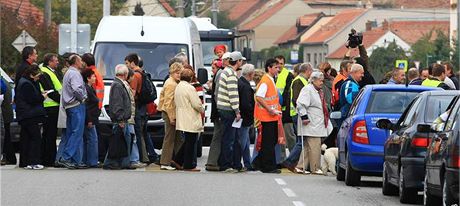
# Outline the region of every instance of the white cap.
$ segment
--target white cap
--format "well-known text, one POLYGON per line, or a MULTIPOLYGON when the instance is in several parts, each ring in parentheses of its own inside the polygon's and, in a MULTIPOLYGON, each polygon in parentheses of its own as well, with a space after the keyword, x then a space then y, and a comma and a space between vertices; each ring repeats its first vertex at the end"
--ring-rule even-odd
POLYGON ((242 56, 242 55, 239 51, 235 51, 231 53, 230 56, 231 60, 234 61, 242 60, 246 60, 246 58, 242 56))
POLYGON ((225 52, 222 57, 222 59, 229 59, 230 58, 230 54, 232 53, 228 52, 225 52))

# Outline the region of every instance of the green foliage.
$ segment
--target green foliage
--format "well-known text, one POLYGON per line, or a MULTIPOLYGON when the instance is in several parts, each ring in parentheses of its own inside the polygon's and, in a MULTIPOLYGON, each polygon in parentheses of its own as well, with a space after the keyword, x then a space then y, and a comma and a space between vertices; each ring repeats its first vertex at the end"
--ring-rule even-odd
POLYGON ((420 39, 415 43, 411 46, 412 52, 411 60, 421 61, 420 67, 426 67, 430 64, 439 61, 446 61, 450 60, 450 57, 452 49, 450 47, 449 37, 439 30, 435 31, 432 31, 426 34, 420 39), (434 32, 436 32, 436 39, 432 40, 434 32))
POLYGON ((454 39, 454 47, 453 51, 452 62, 454 66, 457 70, 458 72, 460 67, 459 62, 460 54, 459 47, 458 43, 459 43, 458 41, 454 39))
POLYGON ((395 64, 396 60, 401 59, 408 59, 406 55, 404 50, 395 43, 397 42, 392 42, 386 47, 380 47, 376 49, 372 52, 372 54, 369 59, 369 61, 370 71, 376 80, 377 81, 378 81, 383 78, 384 74, 392 70, 395 66, 395 64))

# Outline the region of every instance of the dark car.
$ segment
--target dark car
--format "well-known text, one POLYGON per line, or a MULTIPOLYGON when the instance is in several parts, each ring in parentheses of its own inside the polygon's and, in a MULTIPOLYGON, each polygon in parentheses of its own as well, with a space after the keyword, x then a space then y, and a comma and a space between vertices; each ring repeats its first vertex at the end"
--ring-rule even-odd
MULTIPOLYGON (((345 180, 346 185, 351 186, 356 186, 360 184, 361 176, 381 176, 383 168, 383 146, 390 132, 375 127, 377 120, 386 118, 396 122, 409 104, 420 92, 435 90, 440 90, 439 88, 418 86, 390 85, 368 85, 359 91, 359 93, 353 102, 347 117, 341 125, 337 137, 337 144, 339 152, 337 170, 337 180, 341 181, 345 180)), ((340 112, 332 112, 331 117, 336 118, 341 116, 340 112)))
POLYGON ((392 124, 390 120, 384 119, 377 121, 377 127, 381 129, 392 130, 393 132, 386 141, 384 147, 383 179, 382 192, 385 195, 397 195, 399 190, 400 203, 415 203, 418 191, 423 191, 424 168, 425 157, 429 141, 436 133, 430 131, 430 126, 433 121, 446 110, 449 104, 455 96, 460 94, 460 91, 425 91, 416 96, 401 116, 396 124, 392 124))
POLYGON ((427 152, 425 165, 426 165, 424 186, 424 205, 436 205, 441 203, 440 199, 442 198, 443 205, 459 205, 459 190, 460 156, 459 150, 460 146, 460 96, 457 96, 448 108, 449 114, 443 126, 441 131, 434 136, 431 142, 427 152))

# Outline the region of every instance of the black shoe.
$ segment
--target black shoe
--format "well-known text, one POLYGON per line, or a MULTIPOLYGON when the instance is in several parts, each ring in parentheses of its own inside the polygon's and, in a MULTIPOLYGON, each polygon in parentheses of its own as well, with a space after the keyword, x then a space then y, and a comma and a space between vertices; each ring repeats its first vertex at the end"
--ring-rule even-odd
POLYGON ((263 173, 267 173, 280 174, 281 172, 281 170, 277 169, 269 171, 263 171, 263 173))
POLYGON ((57 163, 62 166, 68 169, 76 169, 77 166, 69 161, 65 160, 64 160, 61 158, 57 163))
POLYGON ((76 169, 88 169, 89 167, 89 166, 83 163, 76 165, 76 169))
POLYGON ((122 168, 118 166, 112 165, 104 165, 101 167, 105 170, 121 170, 122 168))

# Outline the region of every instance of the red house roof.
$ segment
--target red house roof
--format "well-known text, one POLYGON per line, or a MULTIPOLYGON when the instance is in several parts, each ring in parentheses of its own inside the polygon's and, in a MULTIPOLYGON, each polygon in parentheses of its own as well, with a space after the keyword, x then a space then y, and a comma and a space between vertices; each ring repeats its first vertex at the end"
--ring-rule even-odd
MULTIPOLYGON (((367 48, 374 44, 374 43, 388 32, 389 31, 386 31, 381 28, 377 28, 370 31, 367 31, 363 33, 363 44, 365 48, 367 48)), ((334 52, 328 55, 327 58, 334 59, 342 59, 347 51, 348 50, 345 46, 345 44, 342 46, 334 52)), ((359 54, 358 48, 354 48, 353 50, 352 48, 351 56, 358 56, 359 54)))
POLYGON ((33 19, 38 23, 42 23, 44 19, 44 17, 43 12, 34 5, 28 0, 21 0, 23 1, 15 0, 0 0, 0 4, 2 8, 2 11, 5 7, 6 8, 16 13, 15 15, 19 18, 24 21, 29 19, 33 19))
POLYGON ((262 6, 265 2, 261 0, 247 0, 243 1, 240 1, 236 3, 229 1, 221 1, 221 8, 228 12, 228 17, 230 20, 240 22, 246 18, 254 11, 258 8, 262 6))
MULTIPOLYGON (((440 21, 393 21, 389 22, 389 29, 398 36, 409 44, 413 44, 425 35, 433 30, 437 30, 440 29, 444 34, 449 35, 450 22, 448 20, 444 21, 438 20, 440 21)), ((435 31, 431 39, 434 40, 437 35, 435 31)))
POLYGON ((255 28, 264 22, 275 14, 281 9, 283 8, 291 2, 293 1, 291 0, 280 0, 279 2, 274 5, 270 7, 265 11, 260 13, 260 15, 259 15, 248 22, 241 26, 240 30, 243 31, 251 30, 255 28))
MULTIPOLYGON (((398 8, 402 7, 407 8, 450 8, 450 0, 395 0, 391 1, 385 0, 370 0, 371 3, 375 5, 384 5, 389 3, 390 1, 393 8, 398 8)), ((357 0, 304 0, 305 3, 322 4, 329 4, 350 5, 357 5, 359 1, 357 0)), ((368 0, 362 0, 363 5, 367 4, 368 0)))
POLYGON ((312 14, 309 14, 302 16, 297 19, 296 25, 295 25, 290 28, 276 41, 275 40, 275 44, 279 44, 286 43, 289 41, 295 40, 297 38, 301 35, 316 22, 320 18, 325 14, 322 13, 316 13, 312 14), (302 27, 306 29, 299 31, 298 27, 302 27))
POLYGON ((300 43, 322 43, 324 42, 333 36, 340 31, 347 25, 351 23, 357 18, 366 12, 368 10, 362 9, 347 9, 349 10, 344 10, 334 16, 334 18, 330 20, 327 24, 322 27, 308 38, 302 42, 300 43))

